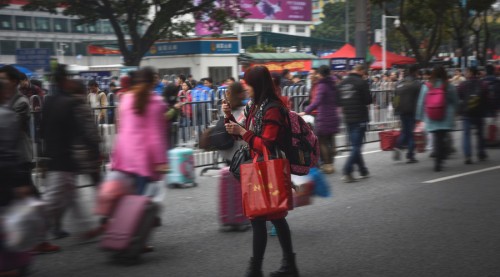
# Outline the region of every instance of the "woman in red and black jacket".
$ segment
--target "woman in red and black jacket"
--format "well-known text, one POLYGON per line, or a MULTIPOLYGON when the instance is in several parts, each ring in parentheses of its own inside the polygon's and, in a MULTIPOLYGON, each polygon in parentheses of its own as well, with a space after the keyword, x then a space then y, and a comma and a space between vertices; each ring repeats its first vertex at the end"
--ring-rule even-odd
MULTIPOLYGON (((231 114, 231 110, 228 104, 223 103, 223 110, 230 122, 226 124, 226 129, 229 133, 240 137, 247 142, 252 152, 263 153, 264 147, 268 148, 271 153, 275 152, 277 147, 282 150, 287 149, 288 133, 286 126, 289 126, 288 118, 280 109, 286 109, 276 92, 270 72, 265 66, 256 66, 247 70, 244 77, 245 85, 244 85, 248 95, 252 100, 247 109, 248 112, 244 128, 237 124, 231 114)), ((262 267, 262 263, 267 242, 267 234, 266 221, 271 221, 276 228, 278 236, 283 253, 283 258, 282 265, 279 270, 271 273, 271 277, 290 276, 298 276, 298 273, 295 261, 295 255, 293 252, 290 230, 286 218, 287 212, 278 213, 256 218, 250 218, 253 229, 253 256, 250 261, 250 266, 245 276, 250 277, 258 277, 263 276, 262 267)))

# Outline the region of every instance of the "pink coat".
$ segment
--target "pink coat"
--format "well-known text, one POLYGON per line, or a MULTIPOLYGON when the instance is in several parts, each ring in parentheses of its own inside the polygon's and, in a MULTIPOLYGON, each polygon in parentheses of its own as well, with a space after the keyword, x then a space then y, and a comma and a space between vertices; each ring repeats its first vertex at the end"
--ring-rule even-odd
POLYGON ((161 97, 153 94, 151 96, 144 115, 137 115, 133 110, 134 96, 132 93, 125 93, 120 100, 118 133, 115 142, 111 160, 112 169, 126 172, 149 178, 153 181, 159 180, 162 175, 154 171, 156 166, 167 163, 166 150, 167 141, 166 130, 166 121, 164 114, 167 108, 161 97))

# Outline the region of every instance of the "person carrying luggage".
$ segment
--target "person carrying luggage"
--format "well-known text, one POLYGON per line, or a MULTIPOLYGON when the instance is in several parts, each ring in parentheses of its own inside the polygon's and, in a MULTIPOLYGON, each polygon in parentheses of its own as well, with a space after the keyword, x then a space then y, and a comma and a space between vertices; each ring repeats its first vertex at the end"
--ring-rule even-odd
MULTIPOLYGON (((245 122, 245 127, 236 123, 236 119, 232 116, 230 106, 225 102, 222 107, 226 117, 231 121, 226 124, 226 129, 229 134, 236 135, 240 137, 247 142, 253 155, 256 153, 263 153, 265 148, 272 152, 276 150, 276 147, 286 152, 286 148, 290 146, 288 134, 290 133, 285 126, 290 126, 286 114, 282 113, 282 109, 286 109, 276 92, 270 72, 265 66, 256 66, 247 70, 244 76, 245 88, 248 95, 252 100, 245 122), (267 109, 266 105, 270 105, 267 109)), ((262 265, 267 242, 267 232, 266 221, 271 221, 276 228, 283 254, 282 266, 276 271, 271 273, 271 277, 290 276, 294 277, 299 276, 296 264, 295 254, 293 251, 290 229, 286 219, 287 211, 277 213, 250 219, 253 230, 253 256, 250 260, 250 264, 245 276, 248 277, 259 277, 263 276, 262 265)))

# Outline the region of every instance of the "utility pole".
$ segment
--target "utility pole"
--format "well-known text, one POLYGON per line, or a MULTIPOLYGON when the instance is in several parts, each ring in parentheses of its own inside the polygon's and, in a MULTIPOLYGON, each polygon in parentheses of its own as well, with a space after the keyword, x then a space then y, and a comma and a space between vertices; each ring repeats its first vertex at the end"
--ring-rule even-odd
POLYGON ((345 0, 345 43, 349 43, 349 0, 345 0))
POLYGON ((366 23, 367 15, 366 17, 367 0, 355 0, 355 38, 356 58, 365 58, 367 49, 367 33, 366 31, 367 27, 366 23))

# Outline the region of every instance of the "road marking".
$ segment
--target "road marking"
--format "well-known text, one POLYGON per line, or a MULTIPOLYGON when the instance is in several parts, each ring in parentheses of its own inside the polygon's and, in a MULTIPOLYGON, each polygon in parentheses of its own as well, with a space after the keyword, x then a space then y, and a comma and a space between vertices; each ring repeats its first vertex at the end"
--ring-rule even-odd
POLYGON ((434 183, 452 179, 457 178, 464 176, 475 174, 479 173, 493 170, 500 169, 500 166, 496 166, 494 167, 493 167, 477 170, 459 174, 449 176, 431 180, 423 182, 424 183, 434 183))
MULTIPOLYGON (((361 154, 365 155, 363 154, 371 154, 375 153, 382 152, 382 150, 375 150, 373 151, 364 152, 361 154)), ((340 156, 336 156, 335 158, 342 158, 349 157, 349 155, 344 155, 340 156)))

